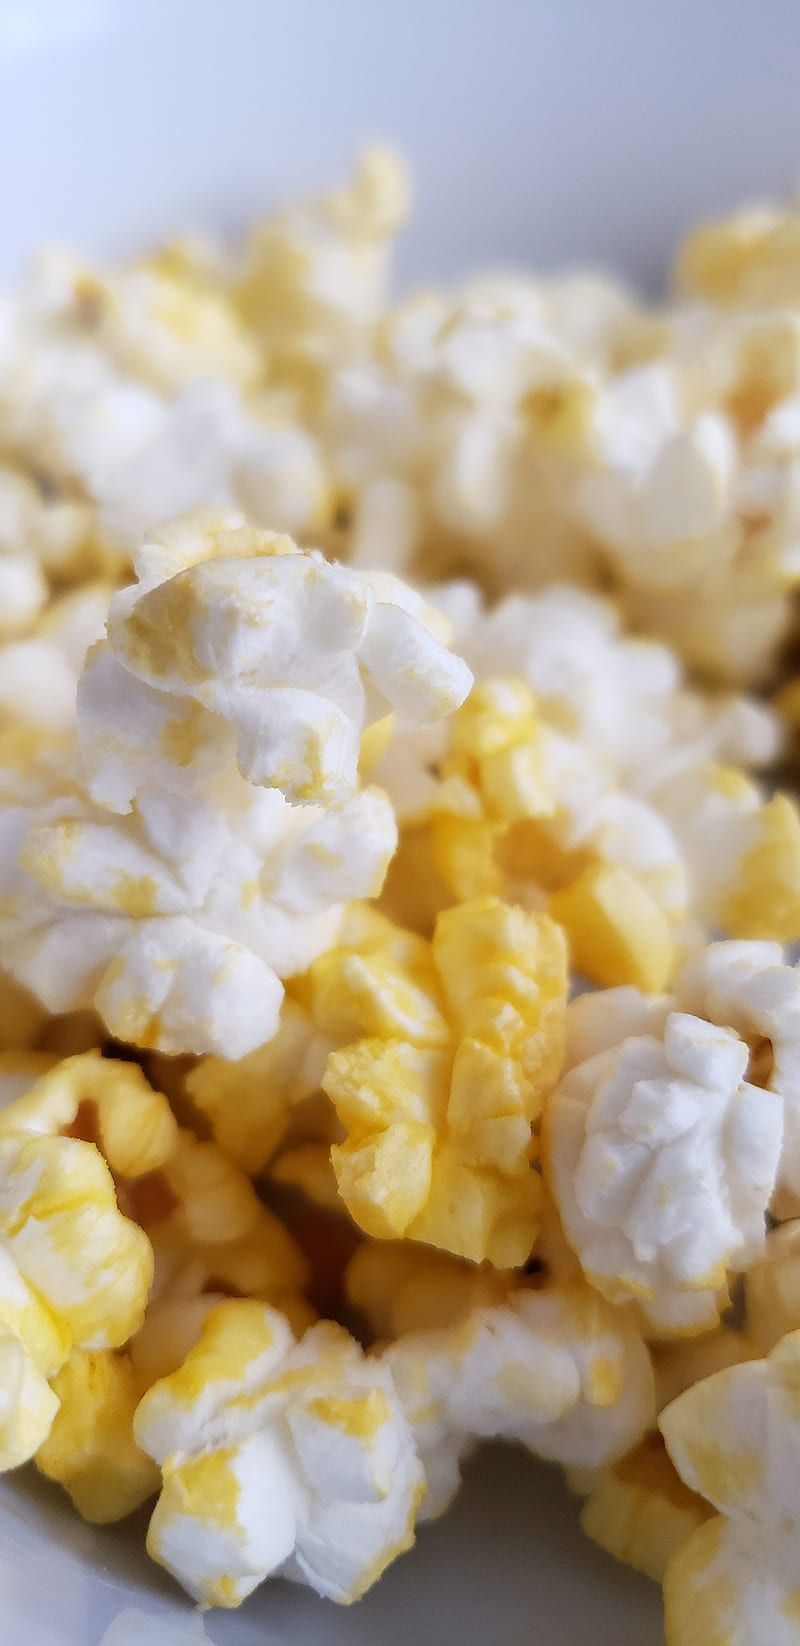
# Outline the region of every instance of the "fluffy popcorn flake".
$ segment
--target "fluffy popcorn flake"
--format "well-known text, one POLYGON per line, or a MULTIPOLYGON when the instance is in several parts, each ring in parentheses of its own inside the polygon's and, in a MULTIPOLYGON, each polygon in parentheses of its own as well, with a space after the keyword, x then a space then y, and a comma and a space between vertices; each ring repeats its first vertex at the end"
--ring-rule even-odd
POLYGON ((233 736, 240 770, 253 783, 277 787, 292 801, 342 802, 355 790, 360 735, 365 725, 393 708, 414 721, 433 721, 455 709, 469 691, 471 672, 436 638, 442 622, 412 590, 383 573, 372 578, 325 561, 318 553, 298 550, 292 541, 247 526, 242 515, 206 512, 173 523, 134 557, 139 583, 114 597, 108 621, 110 655, 102 648, 81 693, 81 738, 93 796, 116 809, 126 811, 135 789, 124 790, 118 754, 110 767, 105 747, 114 728, 110 692, 127 704, 126 732, 141 760, 157 740, 166 765, 165 782, 191 781, 193 763, 223 758, 233 736))
POLYGON ((611 1461, 635 1444, 652 1422, 654 1410, 652 1370, 646 1349, 630 1312, 616 1311, 580 1282, 573 1286, 517 1291, 504 1306, 474 1308, 455 1324, 427 1332, 412 1332, 389 1347, 384 1353, 414 1431, 428 1481, 425 1516, 443 1512, 458 1487, 460 1460, 483 1438, 513 1439, 548 1461, 593 1468, 611 1461))
POLYGON ((686 1013, 670 1011, 660 1035, 636 1035, 572 1068, 550 1100, 544 1117, 544 1156, 547 1175, 567 1237, 591 1282, 613 1301, 638 1300, 650 1330, 658 1336, 703 1331, 717 1321, 728 1270, 744 1269, 761 1254, 765 1233, 765 1216, 779 1164, 784 1108, 779 1096, 747 1082, 748 1046, 730 1029, 718 1027, 686 1013))
POLYGON ((783 1102, 783 1143, 774 1209, 785 1218, 800 1209, 800 975, 794 966, 786 964, 779 944, 768 942, 725 942, 710 945, 686 965, 676 982, 676 999, 683 1008, 736 1031, 750 1050, 749 1080, 779 1095, 783 1102))
POLYGON ((235 1607, 267 1576, 284 1575, 344 1604, 357 1599, 413 1540, 415 1518, 425 1484, 412 1437, 386 1366, 366 1358, 347 1332, 326 1322, 310 1329, 298 1344, 283 1316, 257 1302, 223 1302, 207 1319, 197 1343, 178 1370, 155 1385, 141 1400, 134 1423, 136 1440, 161 1466, 164 1484, 148 1532, 148 1551, 180 1580, 194 1598, 206 1604, 235 1607))
POLYGON ((532 1167, 532 1124, 557 1077, 562 1054, 566 980, 563 936, 550 920, 488 898, 459 906, 440 915, 430 946, 418 939, 409 964, 379 951, 363 957, 325 956, 326 971, 366 993, 372 1007, 368 1036, 330 1054, 323 1083, 348 1136, 331 1152, 340 1194, 358 1226, 379 1239, 412 1238, 475 1261, 487 1258, 500 1269, 525 1263, 536 1233, 540 1183, 532 1167))
POLYGON ((688 1389, 663 1411, 658 1421, 670 1456, 687 1487, 705 1497, 718 1513, 690 1537, 671 1559, 664 1582, 666 1634, 669 1646, 693 1646, 693 1642, 725 1640, 732 1646, 790 1646, 797 1638, 798 1599, 797 1575, 800 1517, 797 1498, 798 1450, 796 1413, 800 1336, 796 1331, 783 1338, 766 1358, 723 1370, 688 1389))

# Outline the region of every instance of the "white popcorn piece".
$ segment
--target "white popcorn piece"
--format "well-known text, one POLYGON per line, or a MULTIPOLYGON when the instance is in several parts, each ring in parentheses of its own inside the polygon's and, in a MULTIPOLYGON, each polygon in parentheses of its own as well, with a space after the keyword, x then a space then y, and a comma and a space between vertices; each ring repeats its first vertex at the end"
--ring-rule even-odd
POLYGON ((778 1094, 783 1101, 783 1141, 777 1191, 781 1216, 794 1215, 800 1208, 800 974, 795 967, 785 964, 780 944, 767 942, 723 942, 711 945, 690 961, 676 980, 675 992, 680 1007, 735 1030, 750 1048, 749 1078, 756 1084, 778 1094))
POLYGON ((384 1353, 415 1434, 429 1485, 422 1512, 427 1517, 441 1513, 455 1495, 460 1479, 460 1461, 481 1439, 500 1438, 518 1441, 539 1457, 566 1465, 596 1467, 614 1460, 637 1442, 652 1423, 655 1409, 652 1371, 649 1356, 630 1311, 616 1310, 580 1282, 539 1290, 520 1289, 505 1305, 472 1309, 463 1319, 450 1326, 400 1337, 384 1353))
POLYGON ((723 1370, 688 1389, 661 1413, 659 1423, 671 1458, 684 1482, 713 1505, 719 1514, 695 1531, 671 1558, 664 1581, 666 1632, 670 1646, 690 1646, 693 1641, 725 1640, 732 1646, 792 1646, 797 1637, 797 1566, 800 1553, 800 1504, 798 1498, 797 1378, 800 1365, 800 1332, 784 1337, 766 1360, 753 1361, 723 1370))
POLYGON ((279 979, 302 970, 335 939, 343 903, 378 890, 397 835, 389 802, 377 791, 358 792, 337 811, 290 807, 278 790, 255 790, 230 769, 212 794, 192 796, 189 806, 167 788, 141 790, 134 811, 122 817, 95 807, 76 788, 68 768, 48 787, 42 768, 43 794, 16 796, 20 775, 10 772, 0 826, 8 888, 0 930, 0 948, 12 973, 55 1012, 94 1006, 116 1037, 166 1052, 211 1051, 230 1057, 244 1056, 276 1031, 283 990, 279 979))
POLYGON ((199 1339, 178 1370, 152 1387, 141 1401, 135 1419, 135 1439, 162 1467, 163 1486, 148 1532, 148 1551, 173 1573, 196 1601, 235 1607, 266 1577, 283 1574, 342 1604, 357 1599, 411 1542, 425 1478, 387 1366, 367 1358, 344 1330, 327 1322, 312 1327, 298 1344, 285 1318, 267 1305, 234 1300, 220 1305, 205 1320, 199 1339))
POLYGON ((233 734, 240 771, 253 783, 278 787, 291 801, 343 802, 356 788, 360 735, 366 724, 393 709, 413 721, 433 721, 455 709, 470 690, 471 672, 437 638, 443 621, 411 590, 384 574, 369 578, 297 549, 291 540, 249 529, 240 515, 215 513, 175 522, 135 557, 140 584, 115 596, 109 615, 109 645, 94 652, 80 698, 82 748, 94 797, 124 811, 136 790, 122 793, 104 758, 115 715, 126 703, 125 725, 138 760, 157 743, 176 784, 193 778, 196 759, 225 761, 233 734))
POLYGON ((638 1300, 650 1331, 656 1336, 697 1332, 716 1324, 728 1271, 746 1268, 763 1250, 766 1212, 779 1166, 784 1108, 780 1096, 747 1083, 748 1046, 732 1031, 675 1010, 667 1015, 662 1034, 634 1036, 571 1070, 549 1102, 544 1119, 545 1164, 565 1232, 591 1282, 613 1301, 638 1300))

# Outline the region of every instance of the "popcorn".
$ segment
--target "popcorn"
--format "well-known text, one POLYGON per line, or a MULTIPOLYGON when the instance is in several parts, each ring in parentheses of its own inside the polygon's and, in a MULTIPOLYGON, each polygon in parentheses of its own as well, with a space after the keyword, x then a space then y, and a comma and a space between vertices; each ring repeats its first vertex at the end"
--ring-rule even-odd
POLYGON ((631 1452, 604 1470, 586 1498, 580 1517, 581 1526, 588 1536, 609 1554, 660 1583, 672 1557, 699 1527, 714 1513, 704 1499, 684 1485, 667 1456, 659 1436, 649 1435, 631 1452))
POLYGON ((401 159, 389 150, 375 147, 364 152, 349 186, 328 196, 292 206, 255 228, 246 251, 236 295, 243 316, 262 342, 273 380, 299 386, 312 385, 325 363, 356 345, 378 318, 384 300, 388 241, 398 232, 410 206, 410 184, 401 159))
POLYGON ((148 1550, 202 1603, 235 1607, 269 1575, 286 1575, 343 1604, 357 1599, 413 1540, 415 1519, 425 1480, 387 1367, 366 1359, 347 1333, 327 1322, 310 1329, 298 1345, 285 1319, 273 1309, 253 1302, 233 1301, 214 1309, 181 1368, 154 1386, 142 1399, 134 1423, 136 1441, 162 1468, 163 1486, 148 1532, 148 1550))
POLYGON ((545 1460, 595 1467, 613 1460, 634 1445, 650 1425, 654 1409, 652 1373, 648 1354, 629 1312, 615 1310, 581 1284, 572 1287, 517 1291, 506 1306, 476 1308, 452 1326, 402 1337, 384 1353, 414 1431, 428 1482, 425 1516, 441 1514, 457 1491, 461 1458, 482 1438, 514 1439, 545 1460))
POLYGON ((36 782, 31 785, 26 748, 9 750, 1 825, 8 876, 0 924, 0 946, 16 979, 29 985, 52 1011, 95 1007, 116 1037, 172 1053, 213 1051, 239 1058, 267 1040, 277 1027, 282 988, 276 968, 286 975, 300 970, 335 937, 343 900, 378 889, 396 834, 387 800, 375 791, 360 791, 336 811, 290 807, 278 790, 255 790, 231 767, 211 792, 187 796, 157 785, 139 791, 134 811, 121 817, 92 804, 76 782, 69 752, 36 750, 36 782))
POLYGON ((438 1514, 456 1493, 462 1461, 482 1438, 508 1438, 565 1467, 590 1538, 664 1584, 669 1645, 777 1646, 797 1628, 791 1405, 800 1347, 800 1166, 795 973, 781 946, 800 941, 800 811, 753 775, 786 752, 798 715, 792 678, 800 522, 800 332, 796 211, 759 206, 689 236, 678 260, 679 299, 646 309, 608 279, 486 275, 390 303, 389 255, 410 203, 402 162, 376 148, 341 190, 278 211, 237 250, 186 237, 131 265, 99 273, 56 251, 0 307, 0 1121, 0 1471, 33 1459, 90 1522, 114 1522, 158 1493, 147 1546, 201 1604, 238 1605, 267 1575, 284 1574, 344 1603, 361 1595, 413 1538, 417 1514, 438 1514), (319 1313, 353 1322, 370 1352, 319 1313), (776 684, 771 708, 747 690, 776 684))
POLYGON ((347 1266, 345 1277, 346 1300, 364 1317, 374 1338, 391 1340, 429 1329, 449 1326, 477 1309, 505 1302, 516 1285, 514 1274, 457 1262, 445 1254, 416 1246, 408 1242, 363 1243, 357 1246, 347 1266))
POLYGON ((0 1473, 12 1469, 28 1461, 35 1453, 45 1439, 58 1410, 58 1399, 17 1334, 0 1323, 0 1453, 0 1473))
POLYGON ((667 1569, 664 1586, 666 1633, 670 1646, 727 1637, 732 1646, 752 1646, 766 1639, 778 1646, 789 1646, 796 1632, 796 1578, 798 1547, 796 1496, 796 1387, 800 1334, 793 1332, 779 1342, 768 1358, 722 1371, 686 1391, 661 1414, 659 1423, 670 1456, 687 1486, 707 1499, 719 1513, 677 1550, 667 1569))
POLYGON ((453 722, 449 750, 438 762, 438 782, 413 785, 402 760, 398 771, 393 749, 375 770, 399 806, 413 804, 416 791, 429 821, 431 863, 452 896, 462 899, 490 892, 548 909, 567 930, 576 967, 599 983, 631 982, 648 989, 660 989, 667 980, 674 961, 673 929, 686 915, 685 875, 679 851, 669 831, 646 803, 615 793, 599 763, 581 746, 544 724, 535 699, 521 680, 489 680, 477 685, 453 722))
POLYGON ((250 530, 240 515, 214 513, 173 523, 135 557, 139 584, 115 597, 109 615, 109 645, 94 654, 81 693, 82 746, 94 799, 125 812, 136 792, 136 767, 157 736, 166 768, 162 780, 170 786, 192 781, 198 758, 214 767, 228 755, 231 734, 242 775, 252 782, 277 787, 292 801, 332 803, 350 799, 355 787, 360 733, 367 722, 394 708, 413 721, 434 721, 459 706, 471 685, 471 673, 436 638, 443 624, 420 597, 383 573, 371 579, 298 550, 290 540, 250 530), (126 702, 128 788, 119 769, 119 752, 107 749, 116 695, 126 702))
POLYGON ((744 1270, 763 1250, 766 1211, 779 1165, 784 1107, 778 1094, 747 1082, 748 1048, 731 1029, 717 1027, 681 1011, 669 1012, 661 1035, 637 1035, 571 1069, 551 1099, 544 1116, 544 1162, 567 1237, 592 1284, 613 1301, 637 1300, 649 1329, 655 1336, 699 1332, 714 1325, 721 1309, 728 1270, 744 1270))
POLYGON ((677 1000, 684 1008, 734 1029, 750 1048, 749 1080, 780 1095, 783 1101, 783 1141, 776 1199, 784 1216, 800 1209, 800 977, 794 967, 784 964, 780 945, 772 943, 728 943, 712 944, 687 965, 676 983, 677 1000))
MULTIPOLYGON (((70 1133, 81 1106, 80 1088, 71 1071, 61 1064, 45 1075, 30 1092, 0 1111, 0 1157, 4 1174, 0 1194, 0 1240, 20 1273, 67 1336, 78 1348, 114 1348, 124 1343, 142 1319, 153 1272, 152 1250, 145 1233, 119 1211, 110 1170, 94 1143, 70 1133)), ((95 1069, 92 1054, 74 1062, 95 1069)))
POLYGON ((140 1393, 128 1357, 108 1350, 95 1351, 75 1350, 53 1381, 53 1392, 58 1404, 56 1415, 36 1454, 36 1466, 46 1477, 63 1485, 82 1518, 94 1524, 107 1524, 129 1515, 159 1489, 159 1471, 133 1441, 132 1424, 140 1393))
POLYGON ((325 958, 325 968, 344 995, 360 994, 369 1002, 372 1018, 367 1037, 330 1055, 323 1082, 348 1136, 330 1151, 340 1193, 356 1224, 378 1239, 412 1238, 478 1262, 486 1258, 500 1269, 525 1263, 536 1232, 540 1185, 531 1167, 531 1126, 560 1069, 566 984, 563 938, 551 921, 487 898, 441 914, 430 947, 419 940, 404 964, 387 951, 361 957, 334 953, 325 958))
POLYGON ((770 1230, 762 1257, 748 1269, 744 1283, 744 1309, 746 1334, 756 1353, 768 1355, 782 1337, 800 1328, 800 1220, 793 1220, 770 1230))

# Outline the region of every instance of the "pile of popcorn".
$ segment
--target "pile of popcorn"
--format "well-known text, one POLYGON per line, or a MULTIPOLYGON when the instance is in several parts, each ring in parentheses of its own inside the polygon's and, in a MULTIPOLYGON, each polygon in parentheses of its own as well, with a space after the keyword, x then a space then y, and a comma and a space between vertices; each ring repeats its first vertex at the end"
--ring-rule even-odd
POLYGON ((200 1604, 235 1608, 270 1575, 289 1577, 342 1604, 359 1598, 458 1492, 463 1461, 485 1439, 512 1441, 565 1470, 590 1538, 663 1584, 668 1646, 791 1646, 800 1631, 800 977, 800 810, 766 775, 791 754, 800 696, 790 665, 800 564, 800 215, 761 207, 698 231, 681 249, 676 300, 650 309, 604 279, 488 276, 390 304, 388 258, 410 200, 402 164, 376 149, 342 191, 279 211, 235 253, 187 238, 111 275, 51 253, 0 311, 0 1469, 34 1463, 92 1523, 116 1522, 149 1501, 148 1550, 200 1604))

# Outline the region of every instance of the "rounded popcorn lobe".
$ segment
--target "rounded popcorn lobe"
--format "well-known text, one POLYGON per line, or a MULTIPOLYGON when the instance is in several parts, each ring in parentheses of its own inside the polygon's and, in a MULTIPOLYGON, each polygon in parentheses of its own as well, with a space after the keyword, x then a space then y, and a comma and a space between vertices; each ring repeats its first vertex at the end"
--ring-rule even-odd
POLYGON ((39 1471, 65 1488, 78 1512, 90 1523, 106 1524, 126 1517, 157 1491, 160 1477, 157 1468, 135 1444, 132 1433, 133 1418, 140 1392, 128 1357, 113 1352, 75 1350, 53 1381, 53 1391, 59 1403, 56 1417, 35 1457, 39 1471))
POLYGON ((477 1308, 504 1302, 517 1283, 512 1273, 460 1262, 443 1253, 427 1250, 408 1242, 364 1242, 356 1247, 345 1272, 346 1300, 358 1311, 374 1338, 392 1340, 410 1333, 452 1325, 477 1308))
POLYGON ((396 828, 389 801, 374 789, 356 793, 341 808, 291 807, 277 791, 256 790, 231 769, 204 792, 182 797, 157 783, 140 792, 133 810, 123 817, 95 807, 80 787, 69 755, 54 747, 49 783, 42 750, 38 756, 38 792, 29 790, 27 765, 7 767, 2 828, 7 849, 8 890, 0 921, 0 945, 15 975, 56 1012, 95 1007, 115 1037, 168 1053, 213 1051, 231 1058, 243 1056, 270 1038, 278 1026, 283 976, 299 971, 335 938, 343 904, 352 896, 377 893, 396 840, 396 828))
POLYGON ((486 1258, 499 1268, 524 1263, 536 1234, 540 1184, 532 1168, 532 1126, 561 1066, 566 985, 564 944, 560 930, 547 919, 487 898, 441 914, 431 944, 407 938, 406 955, 378 950, 355 961, 345 953, 327 955, 324 969, 347 985, 351 977, 371 1002, 366 1037, 330 1054, 323 1083, 348 1136, 330 1152, 341 1197, 360 1228, 380 1239, 412 1238, 478 1262, 486 1258))
POLYGON ((688 914, 686 878, 678 847, 669 830, 646 801, 619 792, 610 781, 607 767, 588 747, 548 724, 542 709, 522 678, 482 680, 450 723, 446 746, 415 745, 401 729, 375 770, 394 797, 401 823, 417 829, 424 818, 428 833, 430 864, 422 863, 422 872, 439 879, 453 900, 489 893, 508 895, 533 908, 546 907, 567 931, 574 966, 598 984, 628 983, 650 990, 662 989, 674 967, 676 931, 688 914))
POLYGON ((606 1552, 657 1582, 662 1582, 670 1560, 696 1529, 710 1519, 714 1511, 704 1499, 684 1485, 674 1468, 658 1435, 648 1435, 635 1449, 603 1471, 584 1502, 580 1517, 581 1529, 606 1552))
POLYGON ((699 1639, 727 1639, 739 1646, 750 1646, 765 1638, 787 1646, 796 1634, 798 1521, 796 1478, 796 1394, 800 1333, 784 1336, 767 1358, 726 1369, 688 1389, 663 1411, 658 1421, 670 1456, 685 1484, 706 1498, 719 1513, 675 1553, 665 1576, 665 1614, 669 1646, 681 1646, 699 1639))
POLYGON ((15 1468, 30 1460, 44 1441, 58 1410, 59 1400, 19 1337, 4 1325, 0 1323, 0 1472, 15 1468))
POLYGON ((747 1082, 748 1047, 733 1031, 674 1010, 667 1015, 661 1035, 634 1036, 572 1068, 550 1100, 544 1118, 544 1158, 548 1178, 566 1234, 591 1282, 613 1301, 636 1300, 655 1336, 699 1332, 714 1326, 722 1305, 728 1270, 745 1269, 763 1250, 766 1212, 779 1163, 783 1122, 781 1098, 747 1082))
MULTIPOLYGON (((414 722, 429 723, 454 710, 469 691, 471 673, 435 636, 436 621, 421 598, 396 580, 378 580, 327 562, 317 553, 297 549, 292 541, 247 527, 242 515, 197 516, 168 529, 166 544, 146 545, 136 561, 140 584, 114 598, 109 615, 109 648, 94 657, 94 678, 82 692, 82 744, 94 797, 125 809, 105 756, 109 710, 105 691, 120 669, 134 678, 127 690, 130 719, 162 724, 161 747, 167 761, 187 738, 199 753, 233 738, 240 771, 251 783, 279 788, 292 802, 340 802, 354 792, 361 731, 392 707, 414 722)), ((138 735, 144 748, 145 724, 138 735)))
POLYGON ((679 1003, 717 1023, 728 1025, 747 1043, 750 1051, 748 1074, 752 1082, 779 1095, 783 1102, 783 1139, 777 1189, 772 1208, 780 1216, 790 1216, 800 1208, 800 983, 796 968, 785 963, 780 945, 769 942, 730 942, 711 945, 685 966, 675 986, 679 1003))
POLYGON ((767 1238, 763 1256, 747 1270, 744 1283, 745 1329, 754 1353, 767 1355, 783 1336, 800 1328, 800 1220, 794 1219, 772 1229, 767 1238))
POLYGON ((282 1314, 252 1301, 221 1303, 211 1314, 179 1370, 154 1385, 143 1397, 134 1421, 136 1440, 162 1466, 163 1486, 147 1535, 149 1552, 181 1581, 193 1597, 210 1605, 236 1606, 267 1576, 284 1575, 344 1604, 358 1598, 411 1542, 424 1480, 411 1434, 386 1367, 367 1358, 345 1331, 327 1322, 311 1328, 298 1344, 282 1314))
POLYGON ((458 1489, 460 1460, 483 1438, 514 1439, 545 1460, 591 1467, 610 1462, 635 1444, 652 1422, 654 1407, 652 1371, 648 1354, 630 1312, 615 1310, 581 1283, 575 1286, 516 1291, 505 1305, 473 1307, 456 1323, 436 1330, 409 1333, 387 1348, 385 1356, 414 1430, 428 1481, 425 1515, 441 1513, 458 1489))

